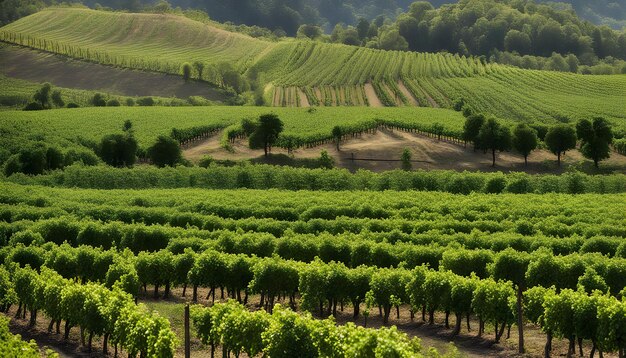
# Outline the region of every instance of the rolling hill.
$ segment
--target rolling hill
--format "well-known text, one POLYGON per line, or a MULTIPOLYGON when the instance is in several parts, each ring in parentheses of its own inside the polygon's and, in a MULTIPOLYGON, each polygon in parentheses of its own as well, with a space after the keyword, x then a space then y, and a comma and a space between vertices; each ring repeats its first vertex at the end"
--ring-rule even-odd
POLYGON ((543 71, 532 71, 483 62, 477 58, 446 54, 387 51, 291 39, 274 43, 231 32, 180 16, 159 14, 130 14, 70 8, 51 8, 19 20, 0 29, 0 40, 81 59, 122 67, 178 74, 184 62, 200 62, 205 64, 203 74, 194 72, 193 76, 218 84, 222 81, 218 68, 231 63, 240 73, 261 79, 265 83, 267 101, 276 106, 327 106, 350 105, 418 106, 450 108, 457 99, 461 97, 477 111, 495 115, 505 119, 549 124, 574 121, 581 117, 604 116, 624 131, 626 115, 622 101, 626 94, 626 75, 595 76, 543 71))

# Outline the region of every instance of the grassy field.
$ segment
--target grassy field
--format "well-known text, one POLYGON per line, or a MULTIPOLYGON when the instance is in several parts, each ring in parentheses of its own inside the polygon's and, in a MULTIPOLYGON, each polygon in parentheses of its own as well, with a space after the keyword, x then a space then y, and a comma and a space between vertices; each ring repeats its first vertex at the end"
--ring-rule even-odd
MULTIPOLYGON (((359 106, 363 105, 449 107, 460 96, 476 110, 508 119, 554 124, 600 115, 609 119, 623 131, 626 114, 623 107, 623 99, 626 95, 626 75, 592 76, 543 71, 530 71, 494 64, 486 64, 477 59, 447 54, 429 54, 378 50, 289 39, 277 42, 259 40, 175 15, 114 13, 82 9, 52 8, 22 19, 0 29, 0 40, 91 61, 123 67, 179 74, 181 63, 199 61, 211 66, 226 62, 232 63, 243 73, 263 73, 262 78, 268 83, 266 96, 272 104, 280 106, 337 105, 359 106)), ((213 70, 202 73, 202 79, 211 82, 221 82, 213 70)))

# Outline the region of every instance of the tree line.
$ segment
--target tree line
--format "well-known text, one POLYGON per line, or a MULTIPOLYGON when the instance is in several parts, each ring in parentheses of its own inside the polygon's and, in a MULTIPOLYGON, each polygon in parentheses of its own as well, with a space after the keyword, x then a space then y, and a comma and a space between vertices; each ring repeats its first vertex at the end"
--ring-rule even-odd
POLYGON ((496 151, 507 151, 513 148, 522 155, 527 166, 529 153, 538 148, 540 138, 547 149, 557 156, 557 164, 561 167, 561 157, 569 150, 575 149, 580 141, 580 152, 584 157, 593 161, 596 168, 599 166, 599 162, 609 158, 611 153, 611 145, 614 139, 611 126, 607 120, 601 117, 596 117, 591 120, 585 119, 579 120, 574 127, 568 124, 560 124, 549 127, 545 133, 540 133, 526 124, 521 123, 514 127, 513 131, 493 117, 488 118, 481 114, 476 114, 459 99, 455 105, 455 109, 462 110, 466 118, 463 130, 463 140, 473 143, 474 150, 478 149, 491 152, 492 156, 492 166, 495 166, 496 158, 496 151))

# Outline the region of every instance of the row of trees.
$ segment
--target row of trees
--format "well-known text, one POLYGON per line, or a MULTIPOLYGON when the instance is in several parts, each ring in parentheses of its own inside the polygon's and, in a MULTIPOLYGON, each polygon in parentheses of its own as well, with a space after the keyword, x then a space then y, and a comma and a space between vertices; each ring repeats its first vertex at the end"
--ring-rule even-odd
POLYGON ((139 354, 144 356, 172 357, 179 340, 170 328, 168 320, 148 311, 142 306, 135 305, 132 296, 122 291, 115 283, 111 290, 102 285, 93 283, 80 284, 64 278, 53 270, 43 267, 39 273, 28 267, 10 267, 11 273, 0 267, 0 300, 6 310, 11 304, 20 303, 16 315, 25 318, 27 311, 30 312, 30 326, 34 326, 39 312, 43 312, 51 320, 47 330, 50 334, 56 326, 56 333, 60 334, 60 324, 64 321, 64 339, 67 340, 72 327, 79 326, 81 334, 81 344, 91 350, 93 337, 103 337, 103 353, 108 353, 108 341, 114 343, 116 355, 118 346, 124 349, 132 356, 139 354))
MULTIPOLYGON (((130 167, 136 162, 139 149, 138 143, 134 135, 134 131, 131 121, 127 120, 124 124, 122 133, 116 134, 110 134, 103 137, 97 149, 100 157, 106 164, 117 167, 130 167)), ((150 159, 152 163, 160 167, 169 166, 174 166, 182 161, 182 153, 179 142, 170 136, 159 135, 156 140, 146 151, 146 156, 150 159)))
MULTIPOLYGON (((333 314, 346 302, 353 303, 355 319, 363 302, 366 306, 365 317, 369 315, 369 308, 378 306, 384 321, 388 321, 392 308, 405 304, 410 304, 412 315, 421 310, 422 319, 434 324, 434 312, 446 312, 445 326, 449 327, 449 313, 456 315, 455 333, 459 333, 463 318, 475 313, 480 319, 478 334, 483 335, 485 323, 494 323, 497 341, 502 337, 506 327, 517 321, 520 338, 520 351, 523 351, 523 308, 531 305, 530 320, 543 325, 537 318, 536 290, 527 288, 553 286, 560 290, 571 286, 562 279, 570 277, 581 296, 596 291, 609 292, 607 286, 594 270, 583 265, 579 269, 551 255, 540 255, 536 260, 529 254, 508 249, 496 255, 488 271, 482 271, 483 278, 476 277, 475 263, 483 259, 479 256, 457 255, 455 259, 447 260, 438 272, 422 266, 411 271, 398 268, 378 268, 362 266, 350 270, 341 264, 317 261, 307 264, 279 259, 277 257, 262 259, 240 255, 229 255, 210 250, 197 255, 190 251, 177 255, 164 251, 152 254, 141 253, 134 261, 136 271, 129 267, 110 268, 106 278, 108 283, 116 272, 136 275, 130 286, 137 290, 136 281, 154 285, 156 296, 160 285, 165 286, 167 295, 170 284, 193 284, 193 300, 197 300, 197 287, 210 287, 210 296, 214 297, 219 288, 223 300, 225 287, 229 297, 245 303, 249 292, 261 293, 261 306, 271 313, 277 298, 287 300, 294 309, 296 292, 301 294, 301 306, 306 310, 317 312, 322 316, 333 314), (523 299, 529 295, 531 299, 525 304, 523 299), (585 274, 576 274, 581 268, 585 274)), ((615 334, 625 322, 620 314, 609 314, 605 318, 611 328, 597 331, 594 337, 578 336, 581 340, 602 336, 593 342, 604 351, 623 349, 623 343, 615 334)), ((69 252, 63 249, 45 263, 62 272, 65 260, 58 256, 69 252)), ((10 262, 25 264, 18 248, 8 256, 10 262)), ((595 294, 619 309, 623 304, 610 296, 595 294)), ((553 317, 554 325, 567 326, 562 314, 553 317)), ((623 281, 623 273, 614 272, 615 277, 623 281)), ((547 317, 550 313, 547 304, 542 314, 547 317)), ((624 291, 611 291, 611 295, 623 295, 624 291)), ((546 328, 547 333, 556 333, 558 329, 546 328)), ((600 321, 600 310, 593 316, 600 321)), ((16 287, 22 287, 21 281, 16 281, 16 287)), ((27 307, 30 301, 24 300, 27 307)))
POLYGON ((272 315, 262 311, 250 312, 242 305, 232 300, 224 304, 216 304, 209 308, 198 306, 192 307, 192 317, 197 335, 204 344, 210 347, 212 357, 217 346, 221 345, 226 354, 233 353, 236 357, 245 352, 250 358, 261 354, 273 357, 307 357, 328 356, 355 357, 386 355, 397 357, 410 357, 419 355, 421 347, 417 338, 409 339, 407 335, 398 331, 396 327, 375 329, 358 327, 352 323, 337 325, 333 319, 317 320, 306 314, 298 314, 280 305, 276 306, 272 315))
MULTIPOLYGON (((32 97, 33 101, 27 104, 23 109, 27 111, 38 110, 51 109, 55 107, 58 108, 62 108, 66 106, 65 100, 63 98, 61 91, 57 89, 53 89, 53 86, 49 83, 44 83, 41 88, 36 91, 32 97)), ((75 108, 79 106, 72 102, 67 104, 67 108, 75 108)))
MULTIPOLYGON (((611 150, 610 145, 613 140, 613 136, 610 124, 603 118, 597 117, 591 121, 583 119, 578 122, 575 127, 565 124, 561 124, 550 127, 547 131, 543 139, 546 147, 557 156, 557 164, 561 165, 561 157, 566 151, 576 148, 577 143, 580 139, 580 151, 584 157, 593 160, 596 169, 602 160, 609 158, 611 150)), ((523 123, 517 125, 511 134, 510 129, 494 118, 487 118, 481 114, 470 114, 466 119, 463 132, 463 139, 467 142, 473 142, 474 148, 492 152, 492 166, 495 166, 496 151, 505 151, 513 148, 524 156, 525 164, 530 153, 539 146, 539 138, 536 130, 523 123)))

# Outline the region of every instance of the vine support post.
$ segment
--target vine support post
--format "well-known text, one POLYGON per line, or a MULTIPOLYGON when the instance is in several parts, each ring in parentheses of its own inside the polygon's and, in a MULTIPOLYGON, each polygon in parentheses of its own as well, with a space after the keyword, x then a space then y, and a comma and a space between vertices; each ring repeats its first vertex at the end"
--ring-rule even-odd
POLYGON ((189 304, 185 304, 184 317, 184 334, 185 354, 185 358, 190 358, 191 354, 190 347, 190 333, 189 308, 189 304))

